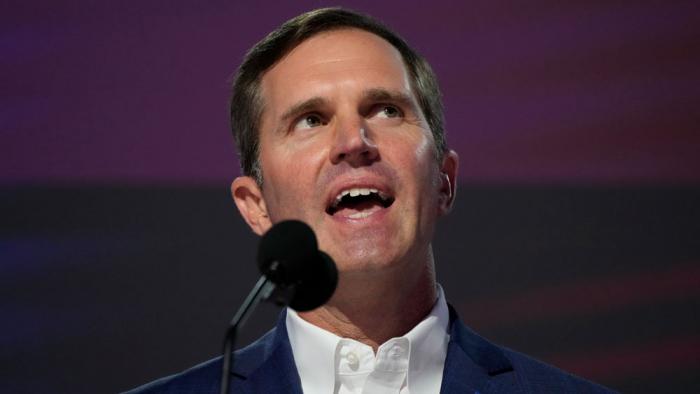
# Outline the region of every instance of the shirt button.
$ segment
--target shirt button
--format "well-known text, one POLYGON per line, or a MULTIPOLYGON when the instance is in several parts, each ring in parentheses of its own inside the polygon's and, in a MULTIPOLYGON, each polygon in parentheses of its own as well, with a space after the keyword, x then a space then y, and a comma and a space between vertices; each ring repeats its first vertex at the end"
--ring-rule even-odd
POLYGON ((351 368, 355 369, 358 367, 359 363, 359 359, 357 355, 353 352, 351 352, 346 355, 346 359, 348 363, 351 368))
POLYGON ((392 347, 389 353, 391 358, 396 359, 400 358, 403 355, 404 351, 400 346, 396 345, 392 347))

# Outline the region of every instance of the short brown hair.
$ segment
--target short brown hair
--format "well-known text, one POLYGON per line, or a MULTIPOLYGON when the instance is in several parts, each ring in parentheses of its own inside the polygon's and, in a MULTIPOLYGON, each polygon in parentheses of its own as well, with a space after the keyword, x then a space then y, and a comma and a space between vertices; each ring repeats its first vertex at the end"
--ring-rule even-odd
POLYGON ((259 126, 264 104, 260 91, 261 76, 286 54, 301 43, 312 36, 322 32, 344 28, 355 28, 373 33, 387 41, 399 51, 410 75, 412 87, 415 92, 419 104, 434 137, 437 157, 440 161, 447 148, 444 133, 443 109, 437 79, 427 61, 409 46, 403 39, 376 20, 366 15, 340 8, 323 8, 304 13, 284 23, 249 50, 234 77, 230 107, 231 125, 238 149, 243 174, 254 178, 262 186, 262 174, 259 158, 259 126))

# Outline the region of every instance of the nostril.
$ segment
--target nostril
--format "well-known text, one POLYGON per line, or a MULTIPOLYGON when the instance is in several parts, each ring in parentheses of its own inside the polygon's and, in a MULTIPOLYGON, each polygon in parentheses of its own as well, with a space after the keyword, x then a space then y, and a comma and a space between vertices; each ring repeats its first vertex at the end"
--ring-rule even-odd
POLYGON ((345 161, 354 166, 365 165, 378 158, 378 154, 377 147, 371 137, 371 131, 361 126, 353 125, 346 127, 340 125, 336 127, 335 138, 330 153, 330 160, 335 164, 345 161))

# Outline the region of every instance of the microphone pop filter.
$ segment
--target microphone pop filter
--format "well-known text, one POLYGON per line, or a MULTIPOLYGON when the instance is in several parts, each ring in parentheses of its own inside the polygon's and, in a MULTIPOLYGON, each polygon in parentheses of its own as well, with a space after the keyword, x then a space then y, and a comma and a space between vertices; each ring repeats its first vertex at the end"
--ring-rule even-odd
POLYGON ((298 311, 306 311, 314 309, 324 304, 332 295, 337 285, 338 275, 335 264, 330 256, 318 250, 316 237, 312 229, 306 224, 297 220, 287 220, 276 224, 264 234, 259 245, 258 256, 258 266, 263 275, 278 286, 285 287, 294 286, 294 291, 289 306, 298 311))
POLYGON ((337 286, 338 276, 336 265, 330 256, 322 251, 318 251, 317 260, 314 264, 314 268, 309 276, 304 279, 297 288, 293 298, 289 305, 292 308, 297 311, 307 311, 312 310, 326 303, 333 294, 337 286))
POLYGON ((312 229, 305 223, 295 220, 288 220, 277 223, 264 234, 260 242, 258 252, 258 269, 274 283, 286 285, 292 284, 300 280, 308 269, 307 264, 310 260, 315 260, 318 252, 317 241, 312 229))

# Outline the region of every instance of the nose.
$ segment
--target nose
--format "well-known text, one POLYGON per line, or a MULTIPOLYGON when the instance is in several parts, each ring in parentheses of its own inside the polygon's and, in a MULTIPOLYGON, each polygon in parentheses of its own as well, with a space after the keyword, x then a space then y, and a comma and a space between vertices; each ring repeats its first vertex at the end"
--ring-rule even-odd
POLYGON ((338 164, 344 161, 354 167, 358 167, 368 165, 377 160, 378 156, 378 151, 377 146, 373 140, 367 127, 361 122, 349 122, 344 124, 339 124, 336 130, 332 148, 330 152, 330 159, 333 164, 338 164))

